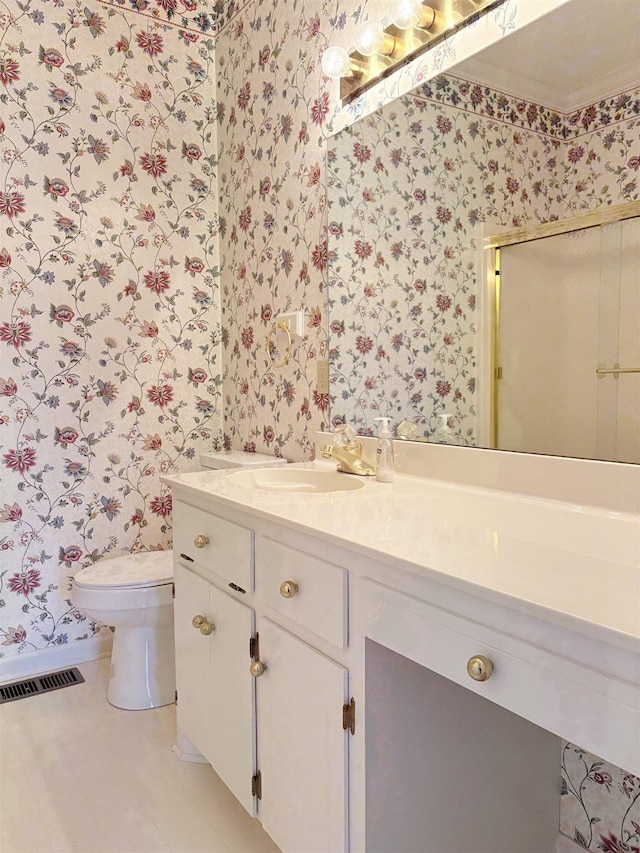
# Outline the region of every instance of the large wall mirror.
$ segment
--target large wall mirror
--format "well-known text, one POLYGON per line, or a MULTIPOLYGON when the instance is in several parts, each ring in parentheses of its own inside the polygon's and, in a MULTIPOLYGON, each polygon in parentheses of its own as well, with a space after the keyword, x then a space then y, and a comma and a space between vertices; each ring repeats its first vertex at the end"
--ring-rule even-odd
POLYGON ((574 0, 333 136, 328 145, 329 303, 331 422, 351 422, 362 435, 376 434, 376 416, 388 415, 403 438, 627 462, 640 463, 640 7, 638 0, 574 0))

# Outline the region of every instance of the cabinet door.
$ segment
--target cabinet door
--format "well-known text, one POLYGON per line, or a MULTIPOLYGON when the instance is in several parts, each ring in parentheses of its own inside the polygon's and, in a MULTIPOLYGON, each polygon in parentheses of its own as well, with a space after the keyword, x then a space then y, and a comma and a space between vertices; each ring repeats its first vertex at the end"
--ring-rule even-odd
POLYGON ((211 642, 210 696, 212 729, 208 758, 217 773, 250 814, 255 815, 254 797, 251 791, 253 776, 255 772, 255 682, 250 673, 249 643, 254 631, 254 611, 218 588, 210 586, 210 608, 216 631, 208 638, 211 642))
POLYGON ((268 669, 257 679, 258 765, 262 779, 262 797, 258 805, 258 815, 268 833, 285 853, 296 851, 337 853, 347 849, 347 734, 342 727, 342 707, 346 699, 348 686, 347 670, 266 619, 259 622, 260 657, 268 669))
POLYGON ((192 624, 193 616, 200 615, 211 621, 209 602, 209 582, 177 563, 174 568, 175 593, 174 617, 176 664, 176 683, 178 695, 177 718, 178 727, 210 762, 212 736, 211 713, 212 701, 212 687, 210 675, 210 658, 211 636, 204 636, 192 624))
POLYGON ((178 693, 177 725, 202 753, 232 792, 251 814, 255 813, 254 798, 251 792, 251 781, 255 771, 255 685, 249 671, 249 641, 254 632, 254 611, 212 585, 195 573, 177 563, 175 570, 176 597, 174 610, 176 647, 176 677, 178 693), (215 626, 212 634, 204 635, 191 624, 195 615, 202 615, 215 626))

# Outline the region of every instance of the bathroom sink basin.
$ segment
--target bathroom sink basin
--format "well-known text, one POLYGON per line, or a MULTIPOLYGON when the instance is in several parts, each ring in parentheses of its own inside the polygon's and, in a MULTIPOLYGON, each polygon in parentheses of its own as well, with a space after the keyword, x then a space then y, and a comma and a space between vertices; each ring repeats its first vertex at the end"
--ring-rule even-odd
POLYGON ((353 476, 334 472, 292 468, 267 468, 254 470, 234 471, 230 472, 227 476, 229 483, 235 486, 254 490, 292 493, 324 493, 356 490, 363 487, 362 481, 353 476))

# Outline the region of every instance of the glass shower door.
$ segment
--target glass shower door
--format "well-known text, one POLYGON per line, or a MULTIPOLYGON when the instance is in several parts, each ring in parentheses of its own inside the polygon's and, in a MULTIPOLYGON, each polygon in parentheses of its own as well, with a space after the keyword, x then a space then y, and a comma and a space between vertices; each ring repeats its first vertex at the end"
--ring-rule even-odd
POLYGON ((500 368, 494 409, 496 446, 503 449, 629 462, 640 462, 640 371, 640 347, 640 219, 636 218, 507 246, 500 249, 500 291, 496 361, 500 368))

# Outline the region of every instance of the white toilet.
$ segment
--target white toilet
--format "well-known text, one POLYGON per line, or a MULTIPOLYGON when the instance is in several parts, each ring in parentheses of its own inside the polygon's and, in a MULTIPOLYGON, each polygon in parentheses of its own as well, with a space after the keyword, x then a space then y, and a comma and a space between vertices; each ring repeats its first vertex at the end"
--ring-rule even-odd
POLYGON ((101 561, 78 572, 74 579, 71 596, 74 606, 96 622, 115 627, 107 698, 112 705, 129 710, 142 710, 175 702, 175 668, 173 622, 173 554, 171 550, 134 553, 101 561))
MULTIPOLYGON (((73 581, 71 596, 74 606, 95 621, 115 628, 107 699, 113 706, 128 710, 142 710, 173 703, 175 699, 175 665, 173 611, 173 551, 166 550, 135 553, 101 561, 78 572, 73 581)), ((240 451, 226 451, 201 455, 201 467, 215 469, 239 467, 267 467, 285 463, 284 459, 240 451)))

